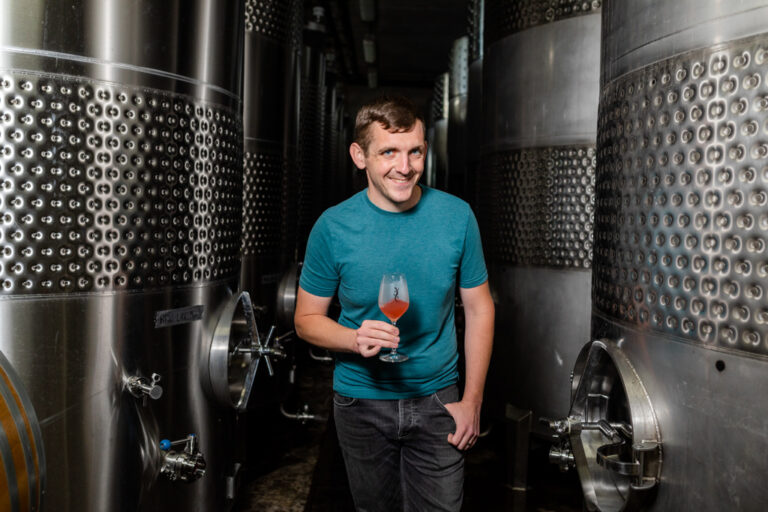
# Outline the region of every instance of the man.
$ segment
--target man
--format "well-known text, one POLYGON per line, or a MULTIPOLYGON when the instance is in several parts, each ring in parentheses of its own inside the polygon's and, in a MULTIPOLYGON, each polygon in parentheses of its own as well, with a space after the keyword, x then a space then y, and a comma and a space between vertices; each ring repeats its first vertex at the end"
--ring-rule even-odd
POLYGON ((408 99, 382 97, 362 107, 356 117, 355 138, 349 152, 356 166, 366 172, 369 187, 323 213, 310 234, 297 298, 295 325, 300 338, 337 353, 334 374, 334 417, 356 508, 361 511, 459 511, 463 496, 463 452, 477 440, 483 390, 492 347, 494 308, 489 291, 477 224, 469 206, 458 198, 418 184, 424 168, 426 149, 423 122, 408 99), (378 309, 378 291, 383 273, 398 271, 406 274, 411 306, 394 327, 378 309), (454 300, 457 281, 466 313, 465 348, 466 370, 464 394, 459 401, 456 335, 454 321, 454 300), (394 348, 410 357, 401 363, 381 362, 376 355, 394 348), (342 310, 337 323, 326 316, 332 297, 337 292, 342 310))

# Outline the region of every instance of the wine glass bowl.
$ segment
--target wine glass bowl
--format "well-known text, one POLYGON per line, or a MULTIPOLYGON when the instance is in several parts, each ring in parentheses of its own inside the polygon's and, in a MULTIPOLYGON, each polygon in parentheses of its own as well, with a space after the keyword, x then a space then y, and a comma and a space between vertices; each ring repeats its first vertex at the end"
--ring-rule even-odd
MULTIPOLYGON (((383 313, 391 322, 394 327, 397 321, 407 310, 409 306, 409 296, 406 278, 403 273, 392 272, 384 274, 381 281, 378 300, 379 307, 383 313)), ((401 362, 407 360, 408 356, 397 352, 397 349, 392 349, 389 353, 380 355, 379 359, 386 362, 401 362)))

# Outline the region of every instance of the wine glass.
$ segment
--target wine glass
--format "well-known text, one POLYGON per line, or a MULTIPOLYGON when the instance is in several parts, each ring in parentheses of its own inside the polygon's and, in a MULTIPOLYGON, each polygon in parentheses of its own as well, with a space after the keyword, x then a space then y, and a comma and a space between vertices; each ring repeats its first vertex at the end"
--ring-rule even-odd
MULTIPOLYGON (((405 275, 402 273, 385 273, 382 278, 379 291, 378 304, 381 310, 390 320, 394 327, 397 321, 407 310, 409 306, 409 297, 407 284, 405 275)), ((398 352, 393 348, 389 353, 380 355, 379 359, 386 362, 401 362, 407 360, 408 356, 398 352)))

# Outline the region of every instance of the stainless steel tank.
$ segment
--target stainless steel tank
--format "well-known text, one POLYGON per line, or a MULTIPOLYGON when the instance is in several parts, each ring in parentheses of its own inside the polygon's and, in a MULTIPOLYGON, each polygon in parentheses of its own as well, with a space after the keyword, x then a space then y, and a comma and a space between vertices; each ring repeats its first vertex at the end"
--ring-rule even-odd
POLYGON ((468 36, 462 36, 454 41, 449 58, 449 103, 447 136, 448 140, 448 159, 447 190, 454 195, 467 199, 467 146, 468 142, 467 119, 469 76, 469 53, 470 41, 468 36))
POLYGON ((238 286, 242 185, 241 71, 243 12, 242 2, 136 0, 131 2, 85 0, 57 2, 7 0, 0 2, 3 24, 0 43, 0 348, 16 371, 39 420, 45 455, 45 510, 67 511, 140 510, 216 510, 225 506, 225 479, 233 472, 232 412, 215 407, 204 391, 200 368, 209 364, 207 348, 220 315, 238 286), (180 484, 165 477, 193 480, 204 472, 200 450, 207 460, 207 473, 190 484, 180 484), (167 442, 160 446, 160 439, 184 439, 182 448, 167 442))
POLYGON ((602 67, 598 137, 592 327, 592 343, 586 346, 574 370, 573 404, 569 418, 556 425, 573 449, 556 454, 565 465, 571 457, 580 473, 588 510, 762 510, 768 500, 764 479, 768 466, 768 402, 760 391, 768 386, 768 311, 765 294, 768 283, 768 209, 768 85, 768 1, 652 1, 638 2, 606 1, 603 7, 602 67))
POLYGON ((295 43, 296 10, 303 10, 303 5, 297 0, 247 0, 245 4, 245 33, 243 110, 244 164, 245 175, 243 191, 243 264, 241 288, 250 292, 251 298, 265 320, 272 322, 277 291, 277 284, 289 261, 295 256, 287 250, 284 237, 289 198, 286 193, 287 181, 294 178, 296 159, 298 49, 295 43))
MULTIPOLYGON (((266 335, 272 325, 277 325, 278 287, 280 279, 294 261, 293 247, 289 247, 290 204, 296 197, 292 192, 297 170, 297 150, 299 75, 299 48, 297 36, 303 3, 297 0, 264 1, 248 0, 245 4, 244 88, 243 94, 244 154, 243 218, 241 289, 247 291, 255 309, 255 329, 266 335)), ((254 393, 250 396, 250 404, 280 401, 282 397, 281 387, 286 377, 287 363, 281 363, 277 369, 271 364, 253 376, 254 393)))
POLYGON ((324 203, 324 178, 327 172, 327 163, 326 154, 328 149, 327 124, 326 50, 325 15, 323 7, 313 7, 312 16, 306 24, 303 35, 300 107, 299 151, 300 159, 297 187, 296 202, 288 207, 296 209, 294 246, 297 261, 303 259, 307 240, 312 227, 322 211, 324 203))
POLYGON ((478 197, 479 183, 482 179, 481 175, 480 160, 483 137, 482 129, 483 121, 482 80, 484 24, 484 6, 485 0, 471 0, 468 4, 469 50, 469 74, 467 90, 467 114, 466 118, 467 134, 466 142, 467 162, 466 196, 479 216, 481 207, 478 197))
POLYGON ((428 157, 425 171, 427 185, 433 187, 446 190, 447 186, 448 158, 448 123, 449 101, 449 73, 442 73, 436 78, 432 97, 430 115, 430 125, 428 129, 428 157))
POLYGON ((600 2, 485 2, 485 50, 483 62, 484 142, 480 172, 491 174, 480 192, 479 201, 489 203, 479 214, 487 246, 497 307, 496 344, 490 375, 489 405, 499 410, 506 404, 534 412, 534 428, 539 426, 538 417, 561 416, 570 404, 562 392, 582 343, 578 341, 589 334, 591 265, 593 253, 594 186, 600 39, 600 2))

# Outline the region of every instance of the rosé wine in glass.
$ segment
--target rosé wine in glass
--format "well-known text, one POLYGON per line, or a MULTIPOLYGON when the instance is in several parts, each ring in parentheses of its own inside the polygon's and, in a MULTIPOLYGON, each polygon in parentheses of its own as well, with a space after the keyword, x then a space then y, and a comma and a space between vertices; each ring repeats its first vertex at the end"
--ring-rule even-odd
MULTIPOLYGON (((396 325, 397 320, 406 312, 409 306, 409 294, 405 275, 401 273, 387 273, 383 275, 380 286, 378 303, 381 310, 390 320, 393 326, 396 325)), ((392 349, 389 353, 380 355, 379 359, 386 362, 401 362, 407 360, 408 356, 397 352, 397 349, 392 349)))

